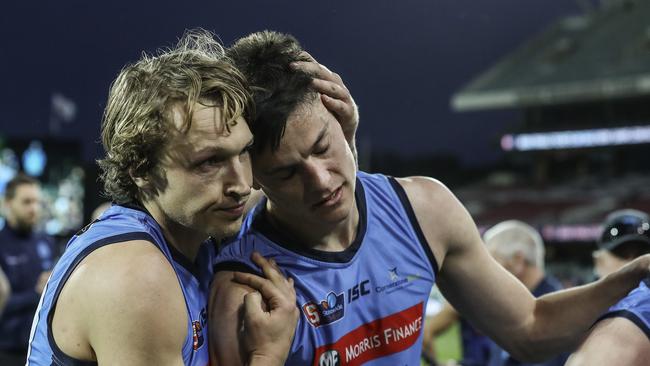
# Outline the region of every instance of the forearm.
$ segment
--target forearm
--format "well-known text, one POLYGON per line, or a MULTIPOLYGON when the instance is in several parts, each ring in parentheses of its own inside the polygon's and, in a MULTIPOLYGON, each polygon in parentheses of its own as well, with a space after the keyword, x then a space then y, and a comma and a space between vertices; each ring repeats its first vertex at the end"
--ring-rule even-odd
POLYGON ((549 294, 537 299, 534 314, 534 320, 531 325, 529 337, 523 338, 529 341, 525 354, 537 360, 539 355, 544 356, 575 349, 579 343, 587 334, 594 322, 609 308, 625 296, 638 285, 642 277, 640 272, 626 271, 618 271, 605 278, 591 284, 549 294))

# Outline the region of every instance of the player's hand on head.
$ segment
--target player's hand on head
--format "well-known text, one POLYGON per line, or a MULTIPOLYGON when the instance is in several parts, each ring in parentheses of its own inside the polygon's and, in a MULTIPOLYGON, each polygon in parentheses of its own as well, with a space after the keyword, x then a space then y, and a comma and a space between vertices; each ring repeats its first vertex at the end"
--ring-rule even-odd
POLYGON ((348 142, 353 141, 356 131, 358 127, 359 119, 358 109, 349 91, 338 74, 331 71, 326 67, 320 64, 309 54, 303 51, 302 56, 311 61, 292 62, 292 67, 310 74, 314 78, 312 82, 313 88, 321 94, 321 99, 324 105, 335 115, 341 126, 345 136, 348 142))
POLYGON ((257 290, 244 296, 243 325, 240 335, 244 351, 250 362, 254 359, 261 364, 276 365, 283 365, 289 351, 293 338, 299 314, 296 304, 296 295, 293 279, 285 277, 273 259, 267 260, 258 253, 253 253, 251 258, 261 269, 265 277, 255 275, 247 273, 235 272, 233 280, 257 290))

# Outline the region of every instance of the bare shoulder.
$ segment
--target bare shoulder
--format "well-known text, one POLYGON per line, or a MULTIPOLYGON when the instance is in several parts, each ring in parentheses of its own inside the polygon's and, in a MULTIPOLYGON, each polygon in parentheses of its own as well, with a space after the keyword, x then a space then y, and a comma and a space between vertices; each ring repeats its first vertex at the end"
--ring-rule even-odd
MULTIPOLYGON (((52 326, 56 341, 63 350, 73 356, 78 352, 83 353, 91 349, 97 360, 109 363, 136 361, 143 355, 132 354, 129 350, 139 353, 138 347, 146 345, 152 350, 163 347, 180 353, 187 331, 187 312, 181 287, 172 266, 156 246, 148 241, 138 240, 112 244, 96 249, 80 262, 65 284, 58 300, 52 326), (75 349, 75 342, 67 342, 74 339, 82 347, 75 349), (120 355, 114 354, 119 349, 126 350, 120 355)), ((155 360, 156 355, 153 359, 146 355, 144 359, 155 360)))
POLYGON ((242 323, 241 315, 245 296, 254 290, 248 286, 237 283, 233 281, 234 272, 230 271, 220 271, 215 274, 212 285, 208 307, 210 324, 209 328, 210 352, 210 359, 218 365, 243 365, 246 358, 239 343, 239 333, 242 323))
POLYGON ((416 176, 397 179, 398 183, 403 187, 412 206, 418 221, 436 257, 441 263, 447 253, 467 244, 472 244, 480 240, 474 221, 461 203, 449 189, 439 180, 427 177, 416 176))
POLYGON ((582 344, 578 349, 569 359, 566 365, 571 366, 627 365, 632 366, 638 366, 647 365, 650 358, 650 340, 646 334, 636 325, 631 321, 625 318, 619 317, 613 317, 601 321, 595 326, 582 344))
POLYGON ((244 301, 245 295, 256 290, 248 286, 233 281, 234 271, 220 271, 215 274, 212 284, 210 296, 210 308, 214 309, 214 313, 222 314, 225 312, 234 311, 240 308, 244 301))

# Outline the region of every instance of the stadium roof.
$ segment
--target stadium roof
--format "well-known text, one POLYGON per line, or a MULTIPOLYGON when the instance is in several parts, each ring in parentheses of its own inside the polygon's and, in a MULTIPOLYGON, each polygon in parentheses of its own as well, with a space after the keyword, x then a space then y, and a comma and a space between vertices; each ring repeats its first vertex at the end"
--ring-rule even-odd
POLYGON ((564 103, 593 101, 606 99, 650 95, 650 1, 631 1, 627 0, 588 15, 563 19, 506 57, 473 81, 452 97, 452 107, 458 111, 550 105, 564 103))

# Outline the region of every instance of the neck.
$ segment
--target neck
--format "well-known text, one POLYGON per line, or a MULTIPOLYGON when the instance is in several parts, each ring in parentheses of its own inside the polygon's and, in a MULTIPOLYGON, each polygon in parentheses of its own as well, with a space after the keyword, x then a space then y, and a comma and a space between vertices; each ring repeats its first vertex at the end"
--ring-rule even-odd
POLYGON ((195 262, 201 244, 207 239, 207 235, 182 225, 172 219, 168 216, 156 205, 150 202, 145 202, 143 205, 158 224, 162 231, 167 244, 172 246, 192 262, 195 262))
POLYGON ((537 287, 544 277, 544 273, 541 269, 532 266, 528 266, 519 279, 531 292, 537 287))
POLYGON ((297 241, 300 245, 323 251, 334 252, 342 251, 348 248, 352 243, 356 237, 359 220, 359 211, 355 204, 350 213, 344 220, 334 223, 324 223, 318 220, 312 221, 303 217, 299 218, 294 217, 285 214, 275 206, 272 202, 268 201, 266 206, 268 219, 271 225, 297 241))

